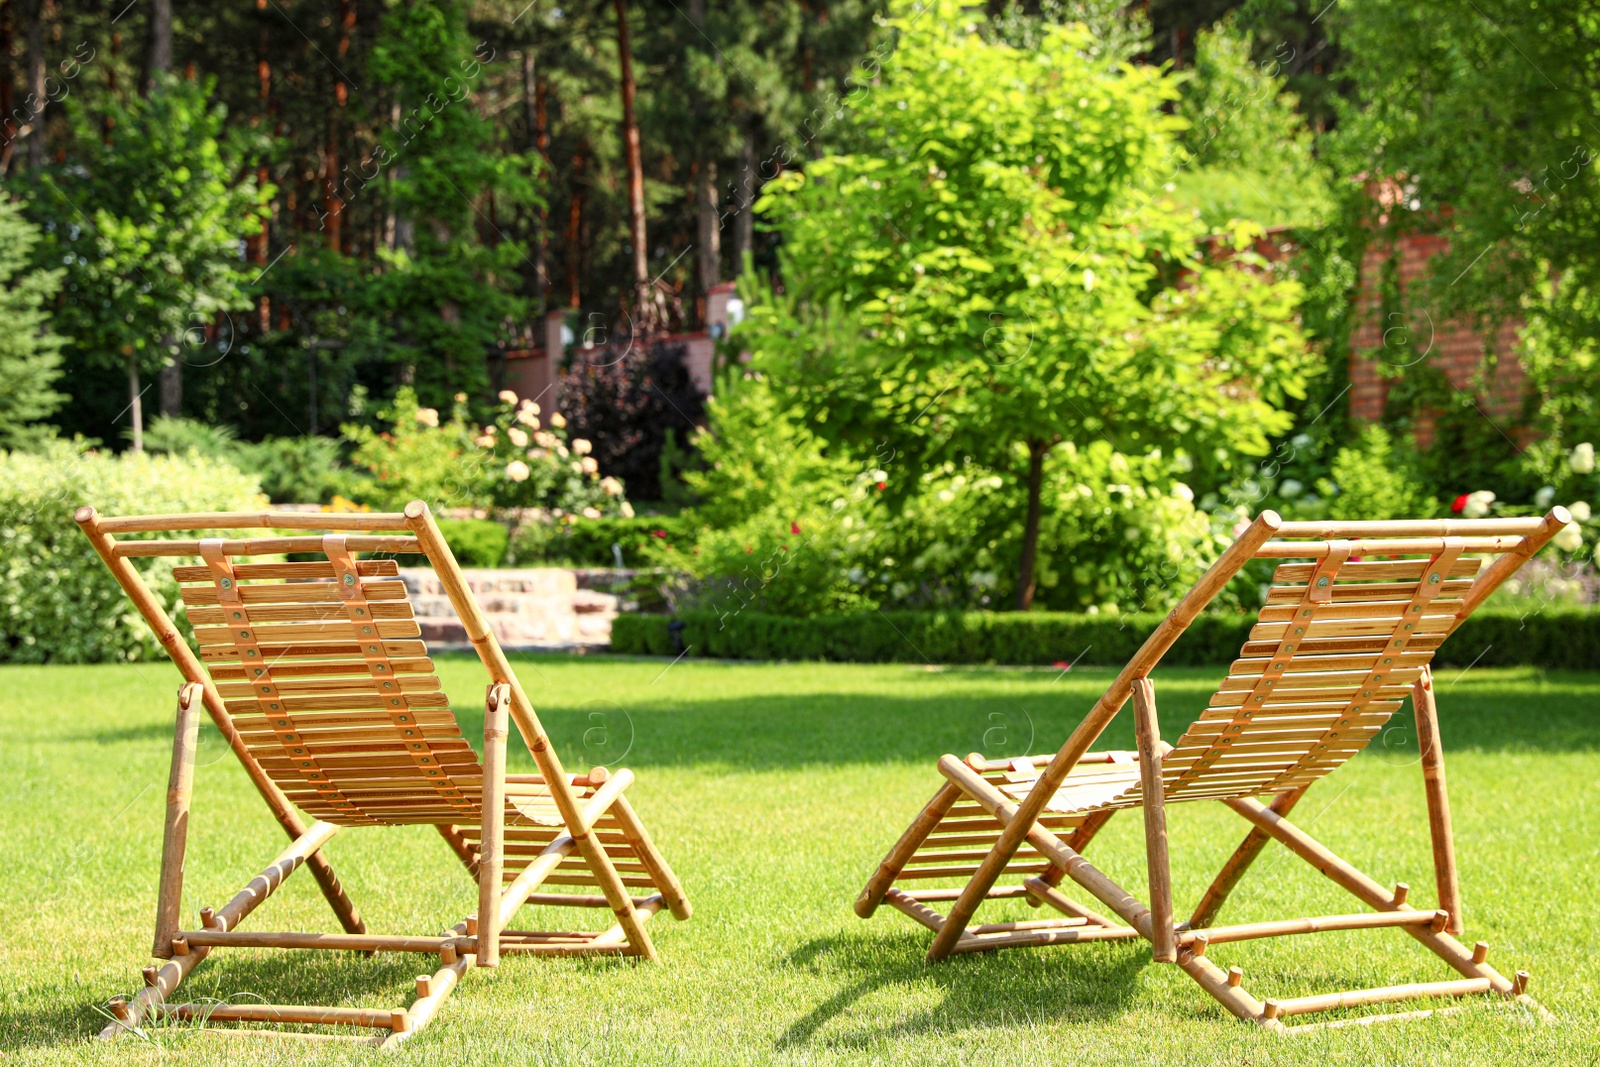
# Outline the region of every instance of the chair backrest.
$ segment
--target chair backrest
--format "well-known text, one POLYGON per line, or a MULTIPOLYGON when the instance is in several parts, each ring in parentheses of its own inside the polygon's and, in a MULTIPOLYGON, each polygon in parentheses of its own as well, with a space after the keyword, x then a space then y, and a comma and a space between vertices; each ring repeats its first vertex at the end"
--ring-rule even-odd
POLYGON ((474 824, 480 817, 483 769, 449 707, 393 558, 358 558, 364 553, 427 555, 494 683, 511 686, 511 711, 563 816, 576 816, 577 796, 426 506, 416 501, 402 514, 282 512, 106 517, 82 507, 75 518, 186 677, 205 686, 207 707, 242 760, 263 774, 308 815, 338 824, 474 824), (198 557, 202 563, 173 568, 200 652, 195 658, 129 560, 147 556, 198 557), (252 527, 353 532, 237 539, 119 539, 115 535, 236 530, 252 527), (288 554, 312 558, 294 562, 248 562, 249 558, 288 554))
POLYGON ((1164 793, 1172 801, 1267 795, 1304 787, 1335 769, 1365 747, 1399 708, 1443 642, 1487 596, 1569 520, 1563 508, 1541 518, 1388 522, 1284 523, 1251 557, 1291 561, 1277 566, 1249 638, 1207 707, 1163 759, 1164 793))

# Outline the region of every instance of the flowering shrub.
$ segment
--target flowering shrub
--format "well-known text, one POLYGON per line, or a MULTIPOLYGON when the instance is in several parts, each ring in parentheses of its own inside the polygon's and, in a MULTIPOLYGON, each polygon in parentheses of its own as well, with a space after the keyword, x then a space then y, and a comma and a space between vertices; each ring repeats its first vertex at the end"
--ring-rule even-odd
POLYGON ((362 501, 396 510, 412 499, 422 498, 433 506, 484 509, 541 509, 556 522, 632 513, 620 481, 601 474, 588 440, 567 440, 564 417, 551 412, 545 425, 539 405, 503 390, 491 421, 478 428, 467 421, 466 395, 459 393, 448 419, 436 409, 419 406, 414 390, 402 387, 385 416, 392 428, 382 432, 359 426, 344 426, 344 436, 355 445, 350 462, 371 472, 375 480, 359 489, 362 501))

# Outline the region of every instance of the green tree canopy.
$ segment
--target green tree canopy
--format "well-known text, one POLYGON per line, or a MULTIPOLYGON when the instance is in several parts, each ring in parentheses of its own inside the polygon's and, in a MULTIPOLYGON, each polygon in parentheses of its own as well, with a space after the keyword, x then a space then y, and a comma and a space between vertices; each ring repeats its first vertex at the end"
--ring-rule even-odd
POLYGON ((28 425, 53 413, 65 398, 52 387, 59 377, 61 338, 49 331, 45 305, 59 290, 63 269, 32 269, 29 263, 40 236, 37 228, 21 217, 18 205, 0 198, 0 447, 23 444, 37 432, 28 425))
MULTIPOLYGON (((1179 121, 1162 110, 1177 94, 1176 81, 1155 68, 1108 68, 1092 56, 1083 27, 1049 26, 1027 52, 985 39, 953 0, 897 11, 898 46, 879 83, 850 114, 849 153, 834 154, 769 184, 762 209, 784 235, 782 293, 753 296, 747 343, 820 434, 856 447, 889 440, 914 469, 970 458, 993 470, 1010 470, 1028 486, 1017 601, 1030 604, 1044 460, 1058 445, 1108 442, 1119 451, 1181 453, 1202 479, 1219 479, 1244 454, 1265 453, 1269 436, 1288 427, 1280 403, 1301 393, 1309 358, 1295 320, 1299 286, 1276 278, 1239 244, 1214 259, 1201 254, 1202 223, 1160 196, 1179 121)), ((890 496, 910 494, 914 478, 887 484, 890 496)))

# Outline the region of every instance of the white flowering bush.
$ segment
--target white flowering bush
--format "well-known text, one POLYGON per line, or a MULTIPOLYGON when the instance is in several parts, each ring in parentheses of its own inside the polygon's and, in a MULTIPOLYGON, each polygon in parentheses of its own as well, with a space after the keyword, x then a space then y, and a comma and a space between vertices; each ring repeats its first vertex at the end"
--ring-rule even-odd
POLYGON ((592 443, 582 439, 568 440, 565 420, 558 411, 545 414, 538 405, 507 390, 500 393, 491 420, 480 426, 468 421, 467 396, 460 394, 447 418, 436 409, 419 406, 413 389, 402 388, 384 415, 391 427, 381 432, 368 427, 346 426, 343 435, 355 445, 350 462, 369 471, 373 480, 361 489, 361 502, 393 510, 413 499, 424 499, 437 508, 462 507, 493 510, 540 509, 557 522, 633 514, 620 480, 602 475, 592 455, 592 443))
MULTIPOLYGON (((77 663, 160 658, 162 653, 148 629, 73 519, 75 508, 88 503, 105 515, 256 510, 267 505, 256 479, 224 463, 194 455, 108 454, 60 441, 41 453, 0 452, 0 661, 77 663)), ((182 629, 187 627, 171 576, 175 558, 135 560, 148 585, 182 629)))

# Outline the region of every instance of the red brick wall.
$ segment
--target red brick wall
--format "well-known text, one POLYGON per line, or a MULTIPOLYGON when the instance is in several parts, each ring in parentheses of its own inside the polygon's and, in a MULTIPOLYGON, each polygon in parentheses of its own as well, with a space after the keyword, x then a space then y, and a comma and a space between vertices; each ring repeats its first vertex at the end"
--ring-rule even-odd
MULTIPOLYGON (((1385 261, 1393 254, 1398 256, 1398 281, 1402 296, 1431 273, 1430 259, 1449 248, 1443 237, 1419 234, 1371 243, 1364 254, 1355 302, 1349 367, 1351 413, 1359 421, 1374 421, 1382 415, 1391 382, 1380 374, 1380 364, 1403 367, 1426 359, 1439 368, 1454 388, 1475 398, 1480 410, 1514 440, 1524 440, 1527 434, 1515 425, 1521 406, 1525 376, 1514 350, 1519 323, 1505 323, 1495 336, 1495 347, 1502 357, 1481 396, 1476 383, 1487 350, 1482 335, 1459 320, 1434 321, 1423 311, 1412 312, 1407 319, 1384 318, 1381 305, 1381 288, 1385 261)), ((1423 448, 1432 443, 1434 432, 1432 416, 1419 411, 1415 426, 1416 443, 1423 448)))

